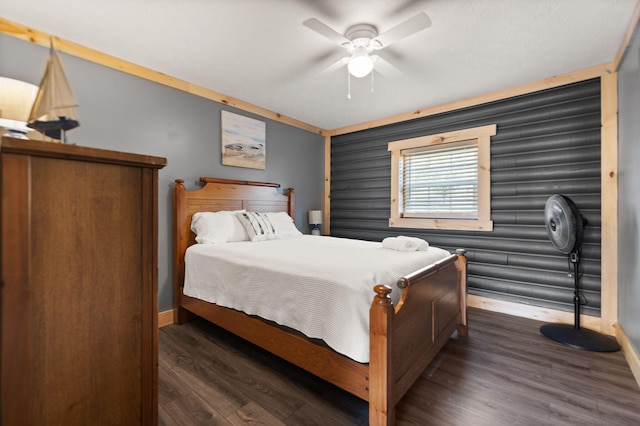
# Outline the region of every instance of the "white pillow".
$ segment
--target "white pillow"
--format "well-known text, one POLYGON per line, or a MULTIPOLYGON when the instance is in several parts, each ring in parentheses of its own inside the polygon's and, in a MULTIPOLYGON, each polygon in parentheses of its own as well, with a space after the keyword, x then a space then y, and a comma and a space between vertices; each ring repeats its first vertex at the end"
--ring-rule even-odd
POLYGON ((249 236, 236 216, 237 213, 245 212, 242 210, 236 211, 200 212, 196 213, 192 216, 191 229, 196 235, 196 242, 203 244, 211 244, 242 241, 249 241, 249 236))
POLYGON ((264 213, 269 219, 273 225, 275 229, 278 238, 285 239, 299 236, 304 235, 297 228, 294 223, 294 220, 285 212, 268 212, 264 213))
POLYGON ((250 241, 255 242, 276 239, 278 238, 275 228, 265 213, 255 212, 240 212, 235 215, 240 221, 247 233, 250 241))

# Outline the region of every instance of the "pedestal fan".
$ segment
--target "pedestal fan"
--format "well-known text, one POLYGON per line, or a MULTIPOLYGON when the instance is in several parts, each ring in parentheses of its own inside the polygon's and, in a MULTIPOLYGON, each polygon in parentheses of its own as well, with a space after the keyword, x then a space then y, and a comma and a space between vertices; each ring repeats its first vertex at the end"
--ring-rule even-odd
POLYGON ((547 337, 557 342, 563 343, 573 348, 601 352, 617 352, 620 348, 615 338, 601 334, 591 330, 580 327, 580 304, 579 269, 584 227, 587 222, 581 215, 577 207, 570 198, 555 193, 546 201, 544 216, 548 236, 551 242, 558 251, 567 255, 572 267, 572 273, 574 280, 574 325, 566 324, 546 324, 540 327, 540 332, 547 337))

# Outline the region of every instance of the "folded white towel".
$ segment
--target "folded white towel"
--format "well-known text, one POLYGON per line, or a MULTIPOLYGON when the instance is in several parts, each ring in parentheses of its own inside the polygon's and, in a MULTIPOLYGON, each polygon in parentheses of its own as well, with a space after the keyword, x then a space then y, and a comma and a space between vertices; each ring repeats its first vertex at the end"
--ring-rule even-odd
POLYGON ((402 240, 396 237, 388 237, 382 240, 382 247, 388 249, 399 251, 415 251, 417 247, 415 243, 407 240, 402 240))
POLYGON ((407 252, 412 251, 424 251, 428 249, 428 243, 424 240, 418 238, 408 237, 386 237, 382 242, 382 247, 388 249, 407 252))
POLYGON ((398 236, 399 239, 405 239, 410 240, 415 242, 418 246, 417 250, 420 251, 425 251, 428 249, 429 245, 427 241, 423 239, 415 237, 402 236, 398 236))

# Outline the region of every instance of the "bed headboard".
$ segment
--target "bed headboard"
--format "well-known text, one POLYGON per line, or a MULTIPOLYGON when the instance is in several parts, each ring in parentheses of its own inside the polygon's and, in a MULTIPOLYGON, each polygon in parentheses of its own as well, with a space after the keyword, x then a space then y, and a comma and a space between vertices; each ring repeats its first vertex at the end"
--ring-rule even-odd
POLYGON ((208 211, 235 210, 244 209, 248 211, 267 212, 286 211, 295 221, 295 201, 294 190, 290 188, 280 192, 280 185, 274 183, 258 182, 201 177, 200 181, 206 183, 203 187, 193 191, 186 191, 183 179, 176 179, 173 194, 174 280, 174 307, 177 302, 177 294, 184 282, 184 256, 187 248, 195 243, 195 236, 191 230, 191 220, 194 213, 208 211))

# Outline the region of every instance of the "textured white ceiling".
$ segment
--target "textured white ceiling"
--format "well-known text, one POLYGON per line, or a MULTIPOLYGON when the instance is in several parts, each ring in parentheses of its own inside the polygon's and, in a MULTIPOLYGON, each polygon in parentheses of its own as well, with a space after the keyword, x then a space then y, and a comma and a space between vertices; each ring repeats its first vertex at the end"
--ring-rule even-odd
POLYGON ((403 113, 523 84, 609 62, 615 58, 630 24, 637 0, 294 0, 1 0, 2 17, 15 22, 213 90, 324 129, 333 129, 403 113), (341 33, 355 23, 370 23, 382 32, 423 11, 432 19, 432 26, 380 51, 380 55, 404 72, 402 79, 390 80, 374 72, 374 91, 370 92, 371 78, 352 79, 352 99, 347 99, 347 68, 319 77, 315 74, 344 55, 341 48, 301 24, 313 16, 341 33))

